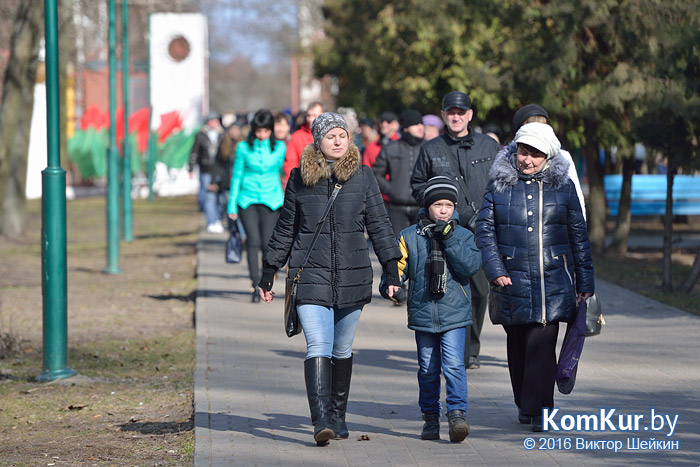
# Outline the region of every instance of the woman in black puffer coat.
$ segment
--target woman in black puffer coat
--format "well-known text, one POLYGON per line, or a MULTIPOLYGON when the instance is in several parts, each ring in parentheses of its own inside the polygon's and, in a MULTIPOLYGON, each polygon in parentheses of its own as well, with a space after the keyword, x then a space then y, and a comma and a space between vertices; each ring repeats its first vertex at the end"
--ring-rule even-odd
POLYGON ((489 307, 492 323, 503 325, 507 335, 507 354, 512 387, 521 423, 530 423, 533 431, 542 431, 542 408, 552 408, 557 360, 555 350, 560 321, 568 322, 574 318, 577 300, 589 298, 595 290, 590 246, 583 214, 575 188, 567 173, 568 164, 560 154, 560 144, 551 127, 543 123, 530 123, 521 127, 515 138, 516 145, 503 149, 496 157, 490 173, 491 177, 476 224, 476 243, 481 250, 484 269, 492 288, 489 307))
POLYGON ((398 260, 401 256, 376 180, 370 168, 361 164, 361 155, 350 139, 347 124, 341 115, 327 112, 316 118, 311 129, 315 141, 302 152, 299 167, 292 170, 286 189, 284 203, 274 232, 265 252, 262 278, 258 287, 262 299, 269 303, 273 298, 272 285, 276 271, 288 263, 290 277, 295 277, 336 183, 342 185, 309 258, 300 276, 296 300, 297 309, 307 343, 307 352, 304 366, 307 391, 316 443, 324 446, 330 438, 349 438, 345 418, 352 367, 352 342, 362 309, 371 299, 373 274, 365 232, 369 235, 375 252, 389 279, 390 285, 400 285, 398 274, 398 260))

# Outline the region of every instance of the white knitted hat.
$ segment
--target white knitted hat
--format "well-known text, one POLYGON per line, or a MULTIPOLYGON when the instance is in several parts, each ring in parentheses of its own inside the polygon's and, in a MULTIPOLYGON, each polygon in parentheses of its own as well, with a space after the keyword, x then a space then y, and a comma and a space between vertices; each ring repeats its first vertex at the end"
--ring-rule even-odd
POLYGON ((533 122, 523 125, 517 132, 514 141, 518 143, 526 144, 546 154, 548 159, 557 154, 562 147, 551 126, 547 124, 537 122, 533 122))

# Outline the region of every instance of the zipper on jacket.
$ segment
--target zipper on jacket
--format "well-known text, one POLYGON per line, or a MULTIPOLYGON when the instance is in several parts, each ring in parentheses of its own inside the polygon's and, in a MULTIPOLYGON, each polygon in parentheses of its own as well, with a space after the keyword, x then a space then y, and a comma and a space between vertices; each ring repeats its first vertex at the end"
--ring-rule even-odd
POLYGON ((437 309, 438 309, 438 305, 436 300, 433 300, 433 314, 436 332, 440 332, 440 326, 437 309))
POLYGON ((546 301, 544 265, 543 240, 543 182, 538 179, 539 197, 538 203, 539 207, 538 219, 539 223, 538 231, 539 243, 539 256, 541 301, 541 322, 543 326, 547 326, 546 315, 546 308, 545 303, 546 301))
POLYGON ((462 291, 465 297, 469 302, 469 298, 465 291, 463 286, 460 283, 460 288, 462 291))
MULTIPOLYGON (((337 278, 337 260, 335 238, 334 232, 335 230, 335 226, 334 205, 329 213, 330 220, 329 226, 331 253, 331 276, 332 298, 332 303, 338 303, 337 278)), ((330 199, 334 185, 332 178, 330 178, 328 186, 328 199, 330 199)))

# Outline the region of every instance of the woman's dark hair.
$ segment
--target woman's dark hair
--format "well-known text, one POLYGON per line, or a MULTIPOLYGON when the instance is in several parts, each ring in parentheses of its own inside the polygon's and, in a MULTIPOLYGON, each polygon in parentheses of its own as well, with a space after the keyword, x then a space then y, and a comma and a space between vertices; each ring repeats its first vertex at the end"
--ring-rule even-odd
POLYGON ((291 126, 292 122, 292 119, 290 115, 286 113, 282 112, 280 112, 274 116, 274 122, 276 123, 284 120, 285 121, 291 126))
POLYGON ((255 113, 251 123, 250 131, 247 138, 247 143, 251 149, 256 138, 255 134, 257 129, 262 128, 268 129, 271 131, 270 142, 270 148, 273 152, 276 144, 276 139, 274 133, 274 119, 272 113, 267 109, 260 109, 255 113))

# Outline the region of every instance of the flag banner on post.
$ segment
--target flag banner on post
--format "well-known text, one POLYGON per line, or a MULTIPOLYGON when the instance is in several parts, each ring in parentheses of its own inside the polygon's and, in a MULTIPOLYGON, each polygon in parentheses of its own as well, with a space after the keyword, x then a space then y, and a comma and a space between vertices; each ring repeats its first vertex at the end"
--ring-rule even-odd
POLYGON ((208 30, 206 16, 195 13, 155 13, 150 16, 150 97, 153 114, 150 131, 157 134, 157 166, 154 175, 154 192, 165 196, 197 192, 198 179, 187 176, 187 164, 195 133, 200 128, 202 115, 208 111, 208 30))
POLYGON ((157 131, 160 123, 160 116, 176 111, 182 119, 182 126, 188 133, 201 124, 201 116, 207 110, 208 100, 207 62, 208 58, 208 33, 206 16, 195 13, 182 14, 178 13, 157 13, 150 16, 150 96, 154 114, 151 131, 157 131))

